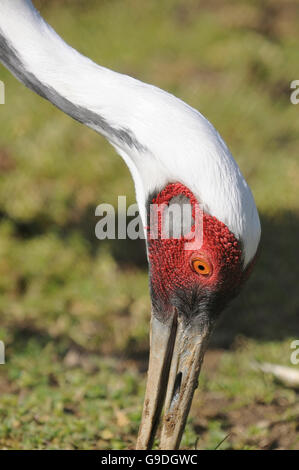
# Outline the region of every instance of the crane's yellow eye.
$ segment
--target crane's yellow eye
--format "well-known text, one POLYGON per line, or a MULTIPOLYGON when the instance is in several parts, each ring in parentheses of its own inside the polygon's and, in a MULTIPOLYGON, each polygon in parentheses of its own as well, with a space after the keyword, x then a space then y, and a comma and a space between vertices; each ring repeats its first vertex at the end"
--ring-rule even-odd
POLYGON ((212 270, 210 263, 205 260, 201 258, 193 258, 191 264, 192 262, 192 267, 195 272, 202 275, 207 276, 211 274, 212 270))

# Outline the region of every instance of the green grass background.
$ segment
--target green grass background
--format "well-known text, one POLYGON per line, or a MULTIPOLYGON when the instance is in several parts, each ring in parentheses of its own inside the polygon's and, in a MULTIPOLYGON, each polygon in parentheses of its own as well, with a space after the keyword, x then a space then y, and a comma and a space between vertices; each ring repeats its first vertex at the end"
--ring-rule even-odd
MULTIPOLYGON (((0 65, 0 79, 6 84, 6 104, 0 106, 0 338, 6 345, 6 365, 0 366, 0 448, 34 449, 47 448, 133 448, 137 433, 146 376, 150 306, 147 283, 147 268, 143 242, 99 241, 94 237, 95 208, 101 201, 116 205, 118 195, 127 194, 129 204, 134 202, 134 188, 127 167, 102 137, 78 124, 25 88, 0 65)), ((104 0, 74 1, 35 0, 47 20, 70 44, 102 65, 152 83, 173 93, 200 110, 216 127, 227 142, 254 194, 262 222, 261 254, 253 275, 242 293, 222 317, 208 353, 182 444, 184 448, 214 449, 225 437, 221 449, 299 448, 298 421, 298 395, 250 368, 253 359, 290 365, 290 341, 299 338, 298 297, 299 160, 298 156, 299 106, 290 104, 290 81, 299 78, 298 54, 299 20, 296 1, 218 0, 104 0)))

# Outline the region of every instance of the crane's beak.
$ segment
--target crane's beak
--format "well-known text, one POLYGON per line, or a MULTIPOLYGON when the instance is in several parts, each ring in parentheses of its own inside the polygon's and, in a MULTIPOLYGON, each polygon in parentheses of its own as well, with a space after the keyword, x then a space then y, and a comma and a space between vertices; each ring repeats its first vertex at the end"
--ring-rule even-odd
POLYGON ((180 443, 190 408, 194 392, 196 388, 201 365, 211 331, 213 327, 195 319, 187 322, 175 310, 175 314, 162 323, 152 314, 151 322, 150 355, 146 390, 142 418, 136 448, 138 450, 151 449, 153 444, 164 402, 164 414, 160 442, 160 448, 164 450, 177 449, 180 443))

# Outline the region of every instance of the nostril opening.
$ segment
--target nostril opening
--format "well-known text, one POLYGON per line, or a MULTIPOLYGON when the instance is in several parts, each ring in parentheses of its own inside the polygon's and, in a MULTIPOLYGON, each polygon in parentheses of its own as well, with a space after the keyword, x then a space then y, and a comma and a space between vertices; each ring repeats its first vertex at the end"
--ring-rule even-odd
POLYGON ((171 410, 177 401, 179 397, 180 393, 180 389, 182 380, 182 372, 179 372, 176 377, 173 390, 171 403, 170 406, 170 410, 171 410))

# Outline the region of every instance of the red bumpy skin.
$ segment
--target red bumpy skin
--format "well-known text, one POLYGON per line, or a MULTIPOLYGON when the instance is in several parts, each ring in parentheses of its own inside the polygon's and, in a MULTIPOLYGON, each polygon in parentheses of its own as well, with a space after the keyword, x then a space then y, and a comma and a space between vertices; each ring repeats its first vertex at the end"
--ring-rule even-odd
MULTIPOLYGON (((176 295, 192 296, 194 304, 194 295, 198 297, 198 302, 214 305, 216 310, 222 309, 230 298, 234 297, 239 290, 244 278, 242 251, 242 245, 224 224, 209 214, 202 212, 202 244, 200 248, 195 250, 185 250, 186 244, 190 242, 190 235, 166 239, 162 237, 163 215, 173 197, 182 196, 190 201, 192 207, 193 225, 200 206, 197 200, 189 189, 180 183, 170 183, 159 194, 151 198, 150 203, 155 205, 151 210, 157 213, 156 220, 156 230, 151 230, 148 226, 148 250, 150 269, 150 277, 153 306, 166 314, 176 302, 176 295), (204 260, 210 268, 208 275, 203 275, 195 271, 192 261, 197 258, 204 260)), ((194 233, 195 228, 194 224, 190 230, 194 233)))

